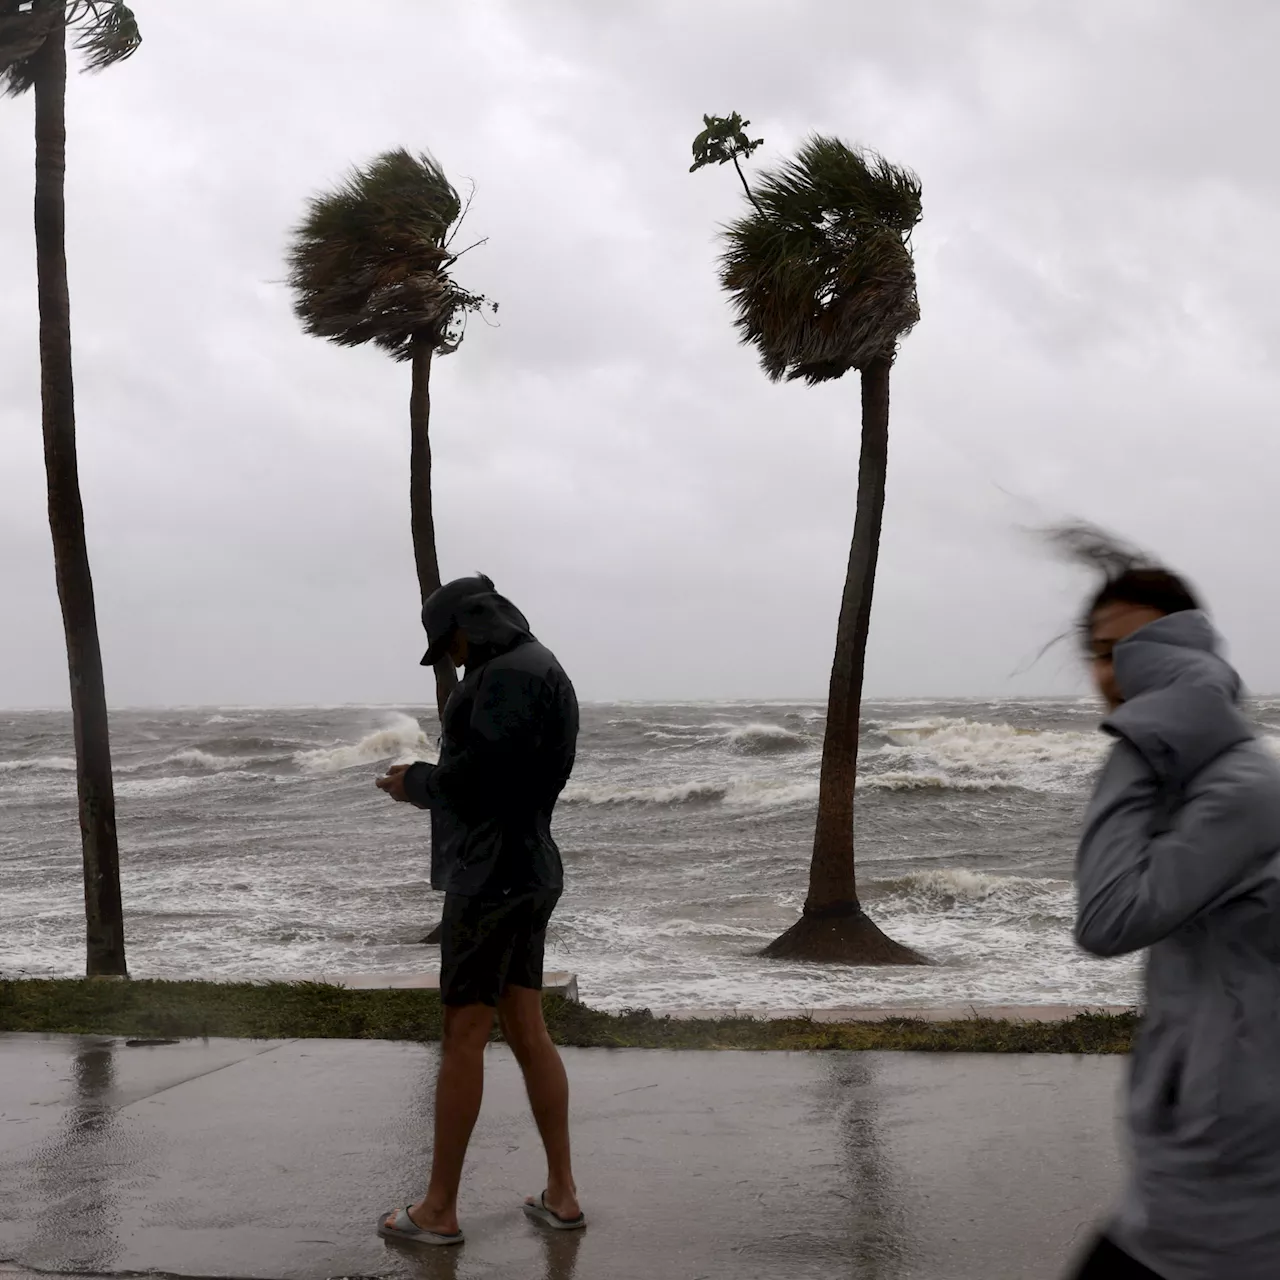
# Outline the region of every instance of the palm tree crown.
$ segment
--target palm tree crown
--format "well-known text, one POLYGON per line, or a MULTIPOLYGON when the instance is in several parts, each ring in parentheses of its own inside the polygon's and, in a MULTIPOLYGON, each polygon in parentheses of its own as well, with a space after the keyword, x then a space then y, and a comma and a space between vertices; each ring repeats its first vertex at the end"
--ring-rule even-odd
POLYGON ((721 282, 732 297, 741 339, 757 348, 764 371, 772 380, 801 379, 811 384, 837 378, 876 359, 893 358, 899 341, 920 319, 909 234, 921 218, 921 185, 915 174, 892 165, 875 153, 855 149, 833 137, 811 136, 793 159, 762 175, 751 188, 754 209, 725 229, 726 248, 721 260, 721 282))
POLYGON ((0 0, 0 87, 11 96, 21 95, 33 87, 36 55, 51 31, 58 8, 65 5, 66 23, 75 33, 75 47, 86 55, 86 69, 95 71, 104 69, 131 56, 141 44, 141 38, 134 12, 126 5, 112 0, 0 0))
POLYGON ((466 212, 457 193, 434 158, 400 149, 382 154, 366 168, 354 170, 336 191, 312 198, 305 218, 296 230, 289 257, 289 282, 295 292, 295 311, 307 332, 350 346, 371 342, 400 360, 408 360, 419 342, 438 352, 454 351, 461 340, 466 315, 479 309, 486 300, 458 286, 448 274, 457 257, 449 248, 451 233, 466 212))

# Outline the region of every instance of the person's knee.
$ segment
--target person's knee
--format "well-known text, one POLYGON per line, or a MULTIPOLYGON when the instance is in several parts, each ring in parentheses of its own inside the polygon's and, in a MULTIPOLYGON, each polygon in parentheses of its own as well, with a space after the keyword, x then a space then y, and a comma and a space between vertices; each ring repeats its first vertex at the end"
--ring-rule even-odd
POLYGON ((471 1052, 482 1051, 491 1034, 494 1015, 494 1009, 485 1004, 446 1007, 443 1032, 443 1046, 446 1052, 471 1052))
POLYGON ((535 1030, 518 1018, 505 1013, 501 1016, 500 1024, 503 1037, 516 1058, 523 1061, 533 1049, 535 1042, 535 1030))
POLYGON ((540 1049, 551 1043, 545 1027, 534 1028, 521 1025, 511 1025, 503 1024, 504 1038, 518 1062, 524 1064, 530 1061, 540 1049))
POLYGON ((550 1039, 542 1016, 540 993, 522 992, 505 994, 499 1006, 501 1026, 504 1038, 518 1061, 524 1062, 540 1048, 549 1043, 550 1039))

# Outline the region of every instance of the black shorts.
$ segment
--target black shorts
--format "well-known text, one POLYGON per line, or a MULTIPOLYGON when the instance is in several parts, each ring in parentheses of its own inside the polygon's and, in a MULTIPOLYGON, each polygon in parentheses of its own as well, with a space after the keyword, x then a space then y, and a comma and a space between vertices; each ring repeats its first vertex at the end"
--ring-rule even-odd
POLYGON ((500 996, 511 986, 542 990, 546 928, 560 896, 560 891, 539 889, 484 896, 446 895, 441 932, 441 1000, 446 1006, 496 1005, 500 996))
POLYGON ((1074 1280, 1161 1280, 1161 1277, 1123 1251, 1104 1235, 1099 1238, 1074 1275, 1074 1280))

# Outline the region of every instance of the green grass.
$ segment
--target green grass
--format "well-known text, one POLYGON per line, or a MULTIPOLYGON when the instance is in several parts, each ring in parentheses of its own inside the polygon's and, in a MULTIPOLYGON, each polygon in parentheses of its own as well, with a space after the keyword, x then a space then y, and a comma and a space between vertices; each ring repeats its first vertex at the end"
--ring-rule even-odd
MULTIPOLYGON (((442 1011, 437 993, 415 990, 354 990, 319 984, 244 984, 193 982, 69 980, 0 980, 0 1032, 80 1033, 145 1038, 229 1037, 262 1039, 323 1038, 435 1041, 441 1037, 442 1011)), ((1083 1014, 1059 1023, 1013 1022, 978 1018, 942 1023, 896 1017, 879 1022, 825 1023, 802 1017, 772 1020, 745 1018, 693 1019, 656 1017, 646 1010, 609 1014, 550 995, 545 1000, 546 1017, 554 1039, 563 1046, 613 1048, 813 1050, 908 1050, 950 1052, 1128 1053, 1137 1015, 1083 1014)))

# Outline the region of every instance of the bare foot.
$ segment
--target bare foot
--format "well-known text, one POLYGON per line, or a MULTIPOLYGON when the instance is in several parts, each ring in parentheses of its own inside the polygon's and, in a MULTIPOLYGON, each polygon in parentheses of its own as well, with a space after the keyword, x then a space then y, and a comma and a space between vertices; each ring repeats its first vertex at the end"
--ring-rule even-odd
MULTIPOLYGON (((419 1229, 441 1235, 457 1235, 460 1230, 456 1209, 445 1212, 435 1212, 428 1208, 422 1200, 407 1209, 409 1218, 419 1229)), ((385 1221, 386 1227, 393 1227, 398 1213, 392 1213, 385 1221)))
POLYGON ((576 1220, 583 1214, 574 1189, 564 1190, 547 1188, 542 1197, 529 1196, 524 1203, 531 1207, 538 1207, 540 1202, 557 1217, 566 1222, 576 1220))

